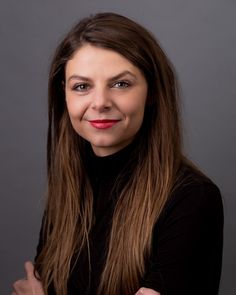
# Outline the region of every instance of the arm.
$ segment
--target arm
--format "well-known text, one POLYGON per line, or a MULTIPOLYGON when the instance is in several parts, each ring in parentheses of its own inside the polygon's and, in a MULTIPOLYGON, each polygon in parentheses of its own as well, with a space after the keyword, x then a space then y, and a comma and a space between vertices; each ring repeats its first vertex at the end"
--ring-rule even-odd
POLYGON ((153 235, 152 253, 142 285, 144 287, 159 291, 163 295, 189 295, 202 294, 217 295, 219 285, 221 270, 223 233, 223 210, 221 196, 219 191, 216 186, 210 183, 197 183, 189 185, 174 195, 170 200, 164 212, 157 223, 153 235))

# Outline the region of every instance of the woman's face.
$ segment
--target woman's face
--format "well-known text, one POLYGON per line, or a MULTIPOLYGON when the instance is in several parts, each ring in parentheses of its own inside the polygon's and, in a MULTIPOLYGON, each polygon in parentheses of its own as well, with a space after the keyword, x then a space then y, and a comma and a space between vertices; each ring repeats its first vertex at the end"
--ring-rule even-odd
POLYGON ((99 156, 104 156, 115 153, 130 143, 141 126, 143 119, 147 93, 147 83, 141 71, 121 55, 114 51, 86 44, 73 55, 75 56, 67 62, 65 72, 65 93, 67 106, 71 122, 76 132, 82 137, 91 143, 94 153, 99 156))

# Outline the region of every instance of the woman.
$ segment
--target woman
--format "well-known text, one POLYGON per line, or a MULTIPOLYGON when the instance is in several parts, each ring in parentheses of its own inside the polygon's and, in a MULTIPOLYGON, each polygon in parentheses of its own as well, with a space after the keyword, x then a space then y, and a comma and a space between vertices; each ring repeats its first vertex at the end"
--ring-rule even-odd
POLYGON ((82 20, 68 34, 58 47, 52 63, 49 80, 48 176, 48 196, 35 263, 35 271, 31 263, 25 263, 27 279, 14 283, 15 294, 104 294, 108 295, 129 294, 171 295, 218 294, 221 269, 222 249, 223 213, 221 197, 217 187, 184 157, 181 144, 181 134, 178 107, 178 95, 175 77, 170 63, 155 39, 147 30, 128 18, 112 13, 102 13, 82 20))

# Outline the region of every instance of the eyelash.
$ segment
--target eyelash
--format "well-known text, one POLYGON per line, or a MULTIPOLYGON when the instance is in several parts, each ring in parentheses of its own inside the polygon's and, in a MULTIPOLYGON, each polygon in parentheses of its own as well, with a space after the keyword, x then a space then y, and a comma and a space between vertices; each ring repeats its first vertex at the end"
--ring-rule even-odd
POLYGON ((120 80, 122 81, 118 81, 112 85, 114 86, 112 87, 119 88, 123 89, 128 87, 132 85, 127 81, 120 80), (116 84, 123 84, 123 86, 118 86, 118 87, 114 85, 118 85, 116 84))
POLYGON ((88 90, 89 86, 89 84, 87 83, 75 83, 77 84, 73 85, 72 90, 78 91, 80 92, 84 92, 88 90), (82 89, 80 88, 83 87, 82 89))
MULTIPOLYGON (((72 90, 74 90, 80 92, 85 92, 90 88, 92 87, 87 83, 75 83, 77 84, 73 85, 72 90)), ((131 86, 131 83, 127 81, 121 80, 122 81, 118 81, 111 85, 111 88, 123 89, 127 88, 131 86)))

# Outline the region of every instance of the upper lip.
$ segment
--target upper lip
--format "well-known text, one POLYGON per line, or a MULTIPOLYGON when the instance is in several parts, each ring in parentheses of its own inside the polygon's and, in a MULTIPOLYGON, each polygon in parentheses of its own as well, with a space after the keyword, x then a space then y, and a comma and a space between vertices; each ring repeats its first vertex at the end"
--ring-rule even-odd
POLYGON ((98 123, 107 123, 121 121, 118 119, 96 119, 94 120, 89 120, 89 122, 98 123))

